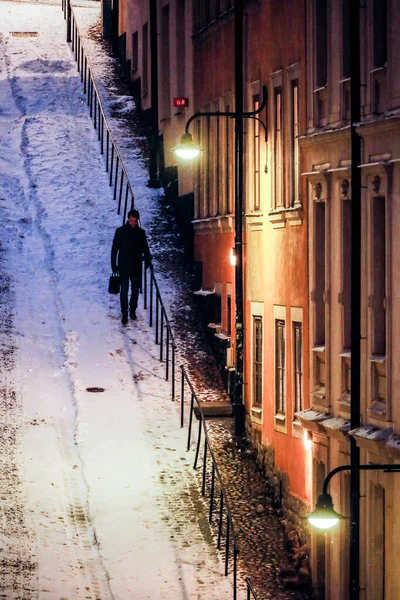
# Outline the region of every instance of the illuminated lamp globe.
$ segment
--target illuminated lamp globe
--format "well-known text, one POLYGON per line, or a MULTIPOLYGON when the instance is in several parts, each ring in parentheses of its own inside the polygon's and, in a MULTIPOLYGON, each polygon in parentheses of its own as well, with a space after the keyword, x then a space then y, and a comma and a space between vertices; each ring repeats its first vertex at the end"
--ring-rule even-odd
POLYGON ((192 160, 196 158, 200 155, 201 151, 199 147, 193 142, 191 134, 187 132, 183 133, 183 134, 179 143, 173 150, 176 156, 182 159, 187 160, 192 160))
POLYGON ((318 498, 315 510, 307 516, 308 522, 314 527, 323 530, 327 530, 337 525, 339 521, 343 519, 344 517, 336 512, 333 508, 333 504, 331 496, 328 494, 323 493, 318 496, 318 498))

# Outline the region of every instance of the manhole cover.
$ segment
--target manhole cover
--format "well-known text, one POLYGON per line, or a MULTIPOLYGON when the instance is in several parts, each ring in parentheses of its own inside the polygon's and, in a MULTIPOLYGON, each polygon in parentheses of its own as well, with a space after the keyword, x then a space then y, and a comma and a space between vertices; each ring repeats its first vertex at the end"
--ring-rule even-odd
POLYGON ((105 390, 105 388, 99 387, 89 387, 85 389, 87 392, 96 393, 104 392, 105 390))
POLYGON ((20 32, 10 32, 10 36, 13 37, 17 37, 21 38, 28 37, 38 37, 38 32, 35 32, 24 31, 20 32))

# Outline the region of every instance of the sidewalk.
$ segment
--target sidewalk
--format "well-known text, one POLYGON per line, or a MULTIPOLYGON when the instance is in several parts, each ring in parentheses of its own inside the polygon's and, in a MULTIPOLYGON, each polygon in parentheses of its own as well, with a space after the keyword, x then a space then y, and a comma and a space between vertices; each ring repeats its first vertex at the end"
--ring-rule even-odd
MULTIPOLYGON (((260 600, 308 600, 311 596, 308 592, 285 588, 279 576, 280 569, 290 566, 282 525, 269 497, 264 476, 259 470, 249 448, 236 442, 233 433, 233 418, 226 417, 207 421, 210 440, 228 496, 240 550, 239 561, 240 575, 249 577, 260 600)), ((192 281, 185 259, 177 230, 173 227, 171 212, 163 201, 162 195, 153 192, 152 205, 148 203, 149 190, 136 194, 135 200, 148 235, 158 280, 163 277, 179 296, 179 300, 170 301, 165 298, 178 347, 180 356, 188 370, 201 399, 226 399, 226 394, 208 343, 200 325, 201 320, 192 296, 192 281), (169 252, 164 252, 167 239, 169 252)), ((74 12, 78 23, 84 47, 92 65, 94 77, 114 136, 116 140, 133 187, 135 176, 134 167, 135 151, 129 141, 139 139, 143 150, 141 160, 146 164, 146 148, 137 118, 113 111, 118 97, 126 98, 128 94, 119 66, 111 57, 109 47, 101 38, 97 11, 92 8, 75 8, 74 12)))

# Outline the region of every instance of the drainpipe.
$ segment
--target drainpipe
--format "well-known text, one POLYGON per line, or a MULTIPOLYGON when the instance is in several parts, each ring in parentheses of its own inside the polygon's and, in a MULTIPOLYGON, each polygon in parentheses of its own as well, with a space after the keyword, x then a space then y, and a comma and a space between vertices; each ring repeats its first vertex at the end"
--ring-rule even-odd
POLYGON ((150 58, 151 72, 150 76, 151 82, 151 99, 150 118, 149 149, 150 153, 149 160, 149 176, 148 187, 155 188, 161 187, 159 176, 158 156, 159 148, 158 122, 159 118, 158 113, 158 94, 159 90, 158 73, 158 63, 157 10, 157 0, 150 0, 150 58))
POLYGON ((116 57, 118 54, 119 24, 119 0, 112 0, 112 47, 113 53, 116 57))
MULTIPOLYGON (((350 0, 349 4, 350 16, 350 57, 351 93, 351 214, 352 221, 351 226, 352 239, 351 244, 351 430, 360 426, 360 409, 361 373, 360 369, 361 351, 361 168, 361 138, 356 129, 356 124, 360 122, 361 113, 360 108, 361 103, 360 92, 360 11, 359 0, 350 0)), ((356 468, 350 471, 350 600, 359 600, 360 556, 360 471, 356 468)), ((360 463, 360 451, 352 435, 350 441, 350 463, 352 467, 357 467, 360 463)))
POLYGON ((234 12, 235 34, 234 40, 235 44, 235 254, 236 258, 235 275, 235 324, 236 354, 235 375, 233 399, 233 406, 235 429, 235 435, 242 436, 245 430, 245 408, 243 402, 243 349, 244 341, 243 318, 243 243, 242 239, 243 233, 243 113, 243 0, 235 0, 234 12))

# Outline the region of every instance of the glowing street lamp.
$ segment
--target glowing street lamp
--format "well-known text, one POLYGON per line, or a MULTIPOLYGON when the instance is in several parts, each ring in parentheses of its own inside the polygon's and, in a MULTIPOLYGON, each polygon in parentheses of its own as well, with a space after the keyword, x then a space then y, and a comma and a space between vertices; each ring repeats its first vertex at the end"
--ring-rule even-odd
POLYGON ((333 507, 332 497, 328 494, 324 493, 318 496, 318 498, 315 510, 307 516, 307 519, 310 524, 317 529, 326 530, 330 529, 339 523, 339 521, 345 518, 336 512, 333 507))
POLYGON ((400 472, 400 464, 363 464, 359 465, 343 465, 336 468, 329 472, 324 481, 322 492, 318 497, 315 510, 306 517, 311 525, 321 530, 327 530, 337 525, 339 521, 347 518, 339 514, 334 510, 333 505, 332 498, 328 492, 328 486, 331 479, 336 473, 343 471, 356 471, 379 470, 390 473, 395 472, 400 472))
POLYGON ((174 154, 178 157, 184 160, 190 161, 196 159, 201 153, 201 149, 193 141, 192 136, 189 132, 185 131, 182 135, 179 143, 173 150, 174 154))

